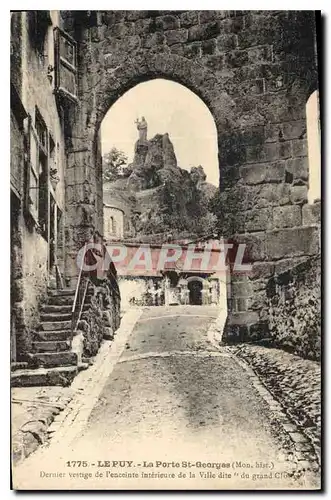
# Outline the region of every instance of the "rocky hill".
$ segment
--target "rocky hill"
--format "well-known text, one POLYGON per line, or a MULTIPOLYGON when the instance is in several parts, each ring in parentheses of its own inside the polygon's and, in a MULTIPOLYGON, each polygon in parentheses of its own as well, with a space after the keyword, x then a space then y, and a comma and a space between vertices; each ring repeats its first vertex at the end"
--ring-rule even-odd
POLYGON ((206 181, 206 176, 202 167, 192 167, 190 172, 179 167, 172 142, 167 134, 158 134, 150 140, 138 140, 135 145, 135 152, 133 162, 125 170, 127 176, 104 184, 104 202, 122 209, 130 222, 126 225, 127 229, 126 236, 137 237, 154 234, 179 235, 186 233, 199 236, 213 230, 215 216, 211 214, 208 208, 210 199, 215 195, 217 188, 206 181))

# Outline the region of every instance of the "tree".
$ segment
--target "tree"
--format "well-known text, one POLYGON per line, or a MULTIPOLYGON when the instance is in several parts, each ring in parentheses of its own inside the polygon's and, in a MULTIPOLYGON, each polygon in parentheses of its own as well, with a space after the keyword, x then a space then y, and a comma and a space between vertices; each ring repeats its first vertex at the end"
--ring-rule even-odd
POLYGON ((119 150, 114 146, 110 151, 103 156, 103 181, 114 181, 120 178, 125 176, 126 166, 128 159, 124 152, 119 150))

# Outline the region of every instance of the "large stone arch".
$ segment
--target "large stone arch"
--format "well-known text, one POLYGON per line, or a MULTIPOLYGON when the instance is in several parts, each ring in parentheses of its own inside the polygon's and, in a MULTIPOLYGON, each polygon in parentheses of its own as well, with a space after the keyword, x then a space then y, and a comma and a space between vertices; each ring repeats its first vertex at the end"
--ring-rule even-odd
POLYGON ((228 302, 229 316, 227 335, 242 338, 259 336, 267 323, 266 302, 266 285, 270 276, 301 258, 310 256, 319 251, 318 228, 307 222, 303 215, 307 200, 307 143, 305 135, 305 108, 308 88, 316 82, 317 69, 314 45, 314 12, 298 11, 99 11, 91 18, 82 11, 81 15, 67 14, 67 30, 78 40, 79 88, 79 104, 69 117, 69 134, 67 176, 67 237, 69 252, 67 274, 74 276, 76 269, 72 264, 77 248, 94 228, 100 228, 102 219, 101 159, 98 137, 100 124, 109 107, 124 93, 138 83, 155 78, 169 79, 184 85, 202 99, 214 116, 218 138, 220 175, 219 227, 225 238, 235 237, 236 241, 246 243, 253 270, 249 276, 233 276, 231 280, 231 295, 228 302))

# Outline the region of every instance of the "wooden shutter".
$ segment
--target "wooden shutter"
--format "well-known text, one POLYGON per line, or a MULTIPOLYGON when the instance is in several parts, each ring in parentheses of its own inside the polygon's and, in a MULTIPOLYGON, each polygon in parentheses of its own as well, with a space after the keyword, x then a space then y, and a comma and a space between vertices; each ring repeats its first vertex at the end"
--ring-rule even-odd
POLYGON ((39 190, 39 144, 37 134, 33 126, 31 116, 28 117, 28 122, 26 142, 27 146, 27 167, 26 172, 25 195, 25 212, 34 218, 35 223, 38 223, 38 212, 39 190))
POLYGON ((54 30, 55 66, 55 90, 57 94, 72 101, 77 102, 77 45, 71 36, 59 28, 57 26, 54 30))

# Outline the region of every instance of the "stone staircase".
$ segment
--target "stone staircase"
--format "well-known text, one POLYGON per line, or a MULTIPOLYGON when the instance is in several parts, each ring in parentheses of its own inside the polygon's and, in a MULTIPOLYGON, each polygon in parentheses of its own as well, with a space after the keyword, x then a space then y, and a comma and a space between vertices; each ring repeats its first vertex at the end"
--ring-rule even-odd
MULTIPOLYGON (((34 334, 31 353, 29 353, 29 360, 25 363, 19 363, 12 369, 11 383, 13 387, 22 386, 41 386, 56 385, 69 386, 81 367, 85 367, 78 365, 78 354, 72 350, 71 331, 71 311, 73 303, 75 290, 65 289, 60 290, 48 290, 48 294, 47 301, 41 307, 40 324, 37 330, 34 334)), ((88 309, 89 297, 88 297, 83 311, 88 309)))

